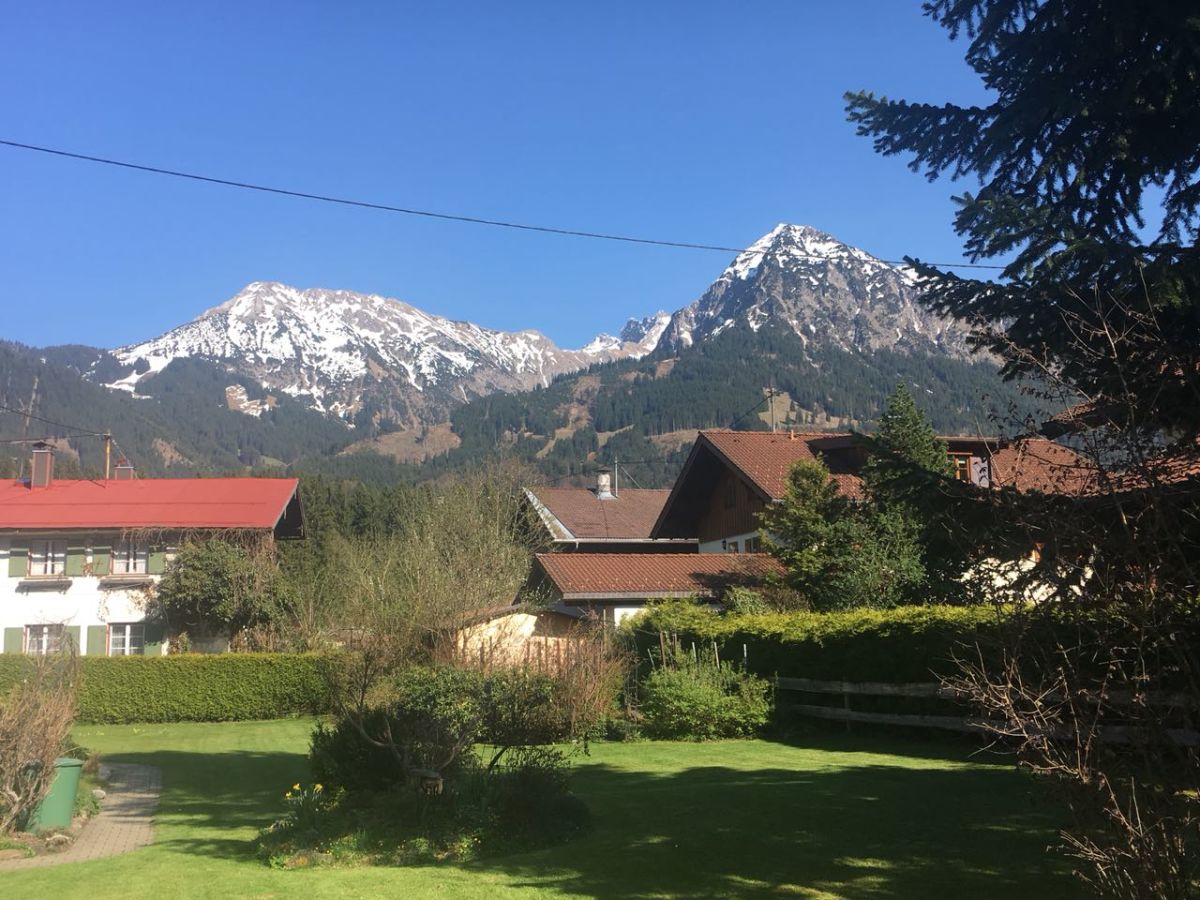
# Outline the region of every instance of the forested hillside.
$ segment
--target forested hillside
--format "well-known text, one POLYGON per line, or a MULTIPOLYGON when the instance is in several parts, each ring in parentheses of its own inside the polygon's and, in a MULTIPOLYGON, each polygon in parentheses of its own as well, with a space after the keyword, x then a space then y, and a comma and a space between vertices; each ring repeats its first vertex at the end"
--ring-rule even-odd
POLYGON ((468 403, 451 413, 452 426, 462 445, 419 466, 395 464, 375 454, 359 453, 330 460, 306 460, 304 466, 323 473, 371 479, 426 477, 467 466, 501 452, 532 463, 549 477, 566 480, 619 460, 623 471, 644 487, 670 485, 698 428, 769 429, 768 387, 778 393, 774 405, 777 426, 815 430, 872 429, 884 401, 898 382, 908 385, 940 434, 990 434, 1011 429, 1010 422, 1034 411, 1034 404, 1014 384, 1001 382, 994 364, 889 350, 866 352, 809 346, 790 328, 769 324, 756 331, 744 326, 734 327, 675 356, 662 351, 638 361, 627 360, 558 378, 547 387, 519 394, 497 394, 468 403))
MULTIPOLYGON (((224 403, 225 387, 241 383, 251 397, 262 397, 262 388, 200 360, 179 360, 139 385, 139 396, 112 390, 82 378, 82 371, 107 353, 88 347, 29 348, 16 343, 0 342, 0 404, 11 409, 26 409, 32 399, 36 417, 25 430, 21 415, 0 411, 0 438, 11 439, 23 436, 60 438, 60 461, 77 460, 82 472, 97 475, 103 468, 103 442, 80 431, 112 432, 118 447, 142 473, 149 475, 240 472, 250 466, 291 464, 302 456, 330 454, 353 439, 345 427, 284 397, 258 418, 228 409, 224 403)), ((26 454, 21 445, 9 445, 3 456, 3 468, 10 471, 26 454)))

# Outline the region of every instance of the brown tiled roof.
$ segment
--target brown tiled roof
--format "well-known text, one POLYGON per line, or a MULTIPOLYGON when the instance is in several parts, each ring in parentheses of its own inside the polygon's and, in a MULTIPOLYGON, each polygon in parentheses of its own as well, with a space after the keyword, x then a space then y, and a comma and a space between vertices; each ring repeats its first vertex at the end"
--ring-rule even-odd
POLYGON ((1078 495, 1091 491, 1096 484, 1097 470, 1089 461, 1068 447, 1047 439, 1029 438, 1003 445, 991 453, 991 478, 993 487, 1010 487, 1022 492, 1036 491, 1043 493, 1078 495))
MULTIPOLYGON (((854 440, 853 435, 832 433, 779 433, 751 431, 706 430, 699 434, 741 472, 770 499, 777 500, 785 496, 790 469, 799 461, 818 459, 823 446, 831 447, 854 440)), ((844 496, 860 499, 863 495, 862 481, 856 474, 845 472, 833 472, 832 477, 844 496)))
POLYGON ((616 498, 600 500, 592 488, 536 487, 529 490, 540 504, 554 516, 570 534, 554 534, 556 539, 629 540, 647 540, 669 494, 668 490, 622 489, 616 498))
POLYGON ((773 557, 766 554, 646 554, 555 553, 536 555, 537 565, 562 599, 598 599, 620 597, 716 596, 731 584, 757 583, 768 577, 783 574, 783 566, 773 557))

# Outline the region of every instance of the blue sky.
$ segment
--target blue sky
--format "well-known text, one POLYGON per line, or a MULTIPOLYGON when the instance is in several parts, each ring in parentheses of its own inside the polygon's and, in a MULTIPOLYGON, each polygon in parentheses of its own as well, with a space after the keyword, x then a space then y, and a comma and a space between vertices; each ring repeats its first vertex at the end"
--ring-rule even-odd
MULTIPOLYGON (((730 2, 302 3, 9 3, 0 37, 0 138, 227 178, 445 212, 742 248, 782 221, 812 225, 885 258, 963 259, 951 227, 953 182, 926 182, 897 158, 879 158, 845 121, 842 93, 859 87, 913 100, 979 102, 985 97, 956 44, 920 13, 917 1, 782 2, 752 6, 730 2)), ((348 209, 173 180, 0 148, 0 268, 5 324, 0 336, 37 345, 74 342, 113 346, 154 336, 221 302, 254 279, 382 293, 442 315, 504 329, 536 327, 563 345, 579 346, 599 331, 616 331, 628 317, 682 306, 697 297, 729 261, 730 254, 621 245, 348 209)))

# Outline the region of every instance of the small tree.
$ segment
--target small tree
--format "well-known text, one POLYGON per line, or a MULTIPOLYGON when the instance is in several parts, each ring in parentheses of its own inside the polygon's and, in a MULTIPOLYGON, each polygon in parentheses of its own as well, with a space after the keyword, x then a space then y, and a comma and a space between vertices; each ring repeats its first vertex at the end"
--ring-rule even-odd
POLYGON ((815 608, 823 610, 860 607, 890 607, 906 600, 924 581, 925 573, 917 526, 902 510, 877 507, 870 503, 856 504, 841 495, 826 466, 820 461, 800 461, 792 470, 784 499, 762 511, 759 518, 767 534, 766 545, 786 566, 788 584, 802 594, 815 608))
POLYGON ((274 607, 276 588, 276 571, 274 561, 265 553, 237 543, 218 539, 185 541, 169 564, 156 589, 156 595, 169 622, 177 628, 226 629, 235 633, 246 627, 269 621, 274 607))

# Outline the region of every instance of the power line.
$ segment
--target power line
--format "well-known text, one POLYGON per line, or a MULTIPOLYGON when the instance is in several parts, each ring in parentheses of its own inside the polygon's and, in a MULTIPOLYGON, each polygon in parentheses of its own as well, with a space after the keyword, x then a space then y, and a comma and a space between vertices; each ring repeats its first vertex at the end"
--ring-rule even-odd
MULTIPOLYGON (((746 249, 703 243, 657 239, 515 222, 466 215, 439 212, 276 187, 237 180, 227 179, 23 143, 0 138, 0 145, 70 159, 95 163, 148 173, 253 191, 341 205, 414 216, 535 232, 601 240, 684 249, 690 249, 740 254, 746 249)), ((956 263, 927 263, 933 266, 1001 270, 1006 266, 960 262, 956 263)), ((908 265, 904 260, 879 260, 890 265, 908 265)), ((827 259, 823 255, 798 253, 802 258, 827 259)))
POLYGON ((0 412, 7 412, 38 421, 55 427, 67 429, 78 433, 70 436, 102 436, 106 433, 84 429, 82 426, 69 425, 32 414, 23 410, 10 407, 6 405, 0 404, 0 412))

